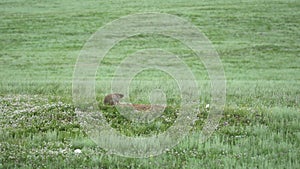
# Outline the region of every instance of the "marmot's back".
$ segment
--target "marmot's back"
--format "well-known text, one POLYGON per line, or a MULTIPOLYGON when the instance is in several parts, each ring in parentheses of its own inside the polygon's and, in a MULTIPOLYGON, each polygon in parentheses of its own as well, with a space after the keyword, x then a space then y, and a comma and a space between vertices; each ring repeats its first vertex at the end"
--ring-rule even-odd
POLYGON ((115 93, 114 94, 110 94, 106 96, 105 96, 104 100, 104 104, 109 105, 114 105, 118 104, 121 98, 123 98, 124 95, 123 94, 115 93))

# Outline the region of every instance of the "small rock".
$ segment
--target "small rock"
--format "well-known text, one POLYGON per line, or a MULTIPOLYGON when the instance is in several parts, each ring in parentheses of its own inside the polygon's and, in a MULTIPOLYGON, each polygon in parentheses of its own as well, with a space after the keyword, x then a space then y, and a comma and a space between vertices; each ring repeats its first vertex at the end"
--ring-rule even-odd
POLYGON ((76 154, 81 154, 83 152, 79 149, 75 149, 74 152, 76 154))

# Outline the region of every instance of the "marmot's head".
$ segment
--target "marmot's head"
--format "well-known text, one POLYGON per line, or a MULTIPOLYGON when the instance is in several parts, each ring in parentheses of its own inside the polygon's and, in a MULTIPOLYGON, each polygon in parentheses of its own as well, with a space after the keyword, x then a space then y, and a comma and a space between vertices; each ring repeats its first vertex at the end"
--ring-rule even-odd
POLYGON ((115 105, 119 103, 120 99, 124 97, 124 96, 123 94, 115 93, 114 94, 110 94, 105 97, 104 100, 104 104, 111 105, 115 105))
POLYGON ((120 99, 124 97, 124 95, 123 94, 115 93, 116 94, 111 94, 114 96, 120 99))

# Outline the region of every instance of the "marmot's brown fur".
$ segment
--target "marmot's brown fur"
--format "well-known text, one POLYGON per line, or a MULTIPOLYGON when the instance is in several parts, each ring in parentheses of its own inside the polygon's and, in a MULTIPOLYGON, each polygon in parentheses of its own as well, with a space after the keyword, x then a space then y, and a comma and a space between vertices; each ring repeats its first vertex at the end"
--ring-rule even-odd
POLYGON ((104 100, 104 104, 109 105, 114 105, 118 104, 121 98, 123 98, 124 95, 123 94, 115 93, 114 94, 110 94, 106 96, 105 96, 104 100))

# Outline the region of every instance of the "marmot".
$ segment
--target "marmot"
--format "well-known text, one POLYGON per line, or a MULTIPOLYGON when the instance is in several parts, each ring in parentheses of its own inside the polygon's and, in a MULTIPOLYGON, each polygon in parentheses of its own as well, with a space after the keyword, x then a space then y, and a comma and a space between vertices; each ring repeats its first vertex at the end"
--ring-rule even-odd
POLYGON ((114 105, 118 104, 121 98, 123 98, 124 95, 123 94, 115 93, 114 94, 110 94, 106 96, 105 96, 104 100, 104 104, 109 105, 114 105))

